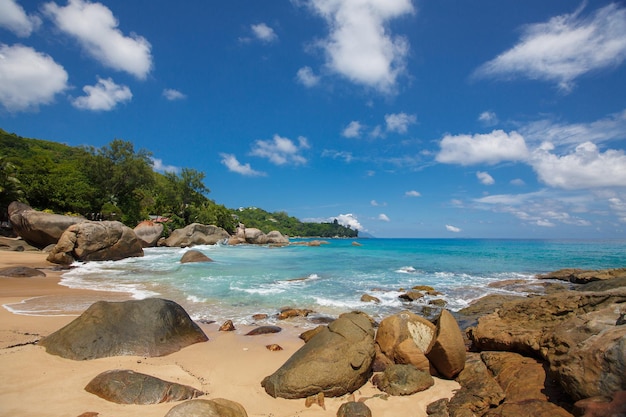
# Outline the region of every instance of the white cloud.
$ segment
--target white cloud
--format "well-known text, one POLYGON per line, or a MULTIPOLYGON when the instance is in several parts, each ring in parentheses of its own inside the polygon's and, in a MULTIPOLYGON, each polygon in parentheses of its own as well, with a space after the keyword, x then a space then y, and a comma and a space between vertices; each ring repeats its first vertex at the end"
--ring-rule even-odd
POLYGON ((480 171, 476 171, 476 176, 482 184, 487 185, 493 185, 495 182, 494 178, 487 172, 480 171))
POLYGON ((291 140, 278 135, 274 135, 273 139, 265 141, 261 140, 256 141, 250 155, 266 158, 276 165, 286 165, 284 164, 300 165, 304 164, 308 161, 300 154, 304 149, 310 148, 307 139, 301 136, 298 139, 298 143, 295 143, 291 140))
POLYGON ((353 121, 349 123, 347 127, 343 130, 342 135, 347 138, 356 138, 360 136, 362 131, 363 127, 360 122, 356 121, 353 121))
POLYGON ((320 81, 320 77, 316 75, 310 67, 306 66, 299 69, 297 73, 297 80, 302 84, 307 87, 313 87, 317 85, 320 81))
POLYGON ((140 79, 145 79, 152 67, 151 45, 146 39, 135 34, 126 37, 118 28, 119 23, 109 8, 102 4, 81 0, 69 0, 68 6, 60 7, 55 2, 46 3, 43 7, 44 12, 50 17, 61 31, 75 38, 87 53, 104 65, 113 69, 127 72, 140 79))
POLYGON ((566 189, 579 189, 605 187, 626 187, 626 156, 622 150, 615 150, 609 149, 604 152, 600 152, 597 146, 589 141, 577 146, 573 152, 563 156, 559 156, 551 153, 555 148, 548 142, 533 152, 531 163, 541 181, 551 186, 566 189))
POLYGON ((273 29, 264 23, 259 23, 261 24, 251 25, 251 29, 256 38, 264 42, 269 43, 277 40, 278 37, 273 29))
POLYGON ((328 157, 334 159, 342 159, 347 163, 348 163, 352 162, 355 158, 351 152, 325 149, 324 151, 323 149, 321 156, 324 157, 328 157))
POLYGON ((162 159, 156 158, 151 157, 152 162, 153 166, 153 170, 159 172, 169 172, 176 173, 180 171, 181 170, 179 167, 171 165, 167 165, 163 163, 162 159))
POLYGON ((492 126, 496 125, 499 121, 496 114, 494 112, 490 111, 484 111, 479 115, 478 120, 487 126, 492 126))
POLYGON ((164 89, 162 94, 167 100, 172 101, 185 99, 187 96, 181 92, 177 90, 173 89, 164 89))
POLYGON ((410 197, 419 197, 422 195, 419 192, 414 190, 410 190, 410 191, 405 192, 405 196, 410 197))
POLYGON ((626 201, 618 197, 613 197, 609 199, 609 203, 610 207, 615 213, 618 217, 619 221, 626 224, 626 201))
POLYGON ((415 124, 417 120, 415 115, 409 115, 405 113, 399 113, 395 114, 389 114, 385 115, 386 129, 390 132, 396 132, 402 134, 406 133, 410 124, 415 124))
POLYGON ((23 8, 14 0, 0 0, 0 27, 4 27, 20 37, 27 37, 40 26, 41 20, 36 16, 31 16, 27 15, 23 8))
POLYGON ((463 230, 455 226, 449 225, 445 225, 446 230, 447 230, 454 233, 458 233, 462 231, 463 230))
POLYGON ((83 91, 87 94, 73 100, 72 103, 76 108, 95 111, 108 111, 113 109, 120 103, 126 102, 132 100, 132 93, 128 87, 124 85, 118 85, 110 78, 105 79, 98 79, 97 85, 91 86, 84 86, 83 91))
POLYGON ((55 95, 67 89, 68 74, 63 67, 55 62, 49 55, 38 52, 29 47, 18 45, 11 46, 0 44, 0 103, 9 111, 13 112, 34 109, 39 105, 51 103, 54 99, 55 95))
POLYGON ((390 219, 386 214, 382 213, 378 216, 378 218, 379 220, 387 222, 390 222, 390 219))
POLYGON ((482 163, 493 164, 504 161, 524 161, 528 156, 528 150, 524 138, 516 132, 506 133, 501 130, 495 130, 488 134, 462 135, 446 135, 440 142, 440 151, 436 157, 437 161, 443 163, 454 163, 462 165, 469 165, 482 163))
POLYGON ((237 159, 235 155, 231 154, 221 153, 220 155, 222 158, 221 163, 227 167, 229 171, 237 173, 246 176, 265 176, 266 174, 262 172, 252 169, 249 163, 241 164, 237 159))
POLYGON ((563 90, 570 90, 575 79, 588 72, 618 65, 626 59, 626 10, 617 3, 612 3, 594 12, 591 16, 581 17, 582 10, 554 17, 547 22, 529 25, 524 28, 520 41, 516 45, 480 67, 475 74, 484 77, 496 76, 511 77, 520 76, 529 78, 556 82, 563 90))
POLYGON ((312 0, 307 3, 314 11, 325 19, 330 29, 329 37, 319 42, 326 53, 326 65, 331 71, 341 75, 355 83, 374 88, 382 92, 389 93, 395 88, 398 76, 404 72, 409 48, 407 39, 390 35, 386 25, 390 20, 413 13, 414 9, 410 0, 312 0))
POLYGON ((329 220, 332 221, 337 220, 339 224, 351 228, 351 229, 361 231, 365 229, 360 223, 356 215, 349 213, 347 214, 341 214, 335 217, 333 217, 329 220))
POLYGON ((521 178, 517 178, 510 181, 510 183, 511 185, 520 186, 526 185, 525 184, 524 180, 520 179, 521 178))

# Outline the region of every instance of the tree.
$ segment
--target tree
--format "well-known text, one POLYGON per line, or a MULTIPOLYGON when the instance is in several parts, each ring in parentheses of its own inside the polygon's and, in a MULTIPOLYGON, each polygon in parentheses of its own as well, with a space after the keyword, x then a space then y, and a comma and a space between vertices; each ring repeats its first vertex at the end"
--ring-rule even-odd
POLYGON ((16 175, 17 171, 16 166, 5 158, 7 157, 0 155, 0 219, 4 220, 6 218, 8 205, 13 201, 19 200, 23 199, 23 194, 22 185, 16 175))

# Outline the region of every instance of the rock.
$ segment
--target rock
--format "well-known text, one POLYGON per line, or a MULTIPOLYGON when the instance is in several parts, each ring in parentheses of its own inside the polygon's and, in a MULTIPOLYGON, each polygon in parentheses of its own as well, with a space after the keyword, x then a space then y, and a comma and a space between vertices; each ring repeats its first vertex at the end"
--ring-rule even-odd
POLYGON ((196 245, 212 245, 225 240, 229 239, 230 235, 222 228, 212 225, 205 225, 197 223, 193 223, 181 229, 174 230, 171 234, 163 243, 165 246, 172 247, 188 247, 196 245))
POLYGON ((387 317, 380 322, 376 335, 376 343, 380 348, 381 352, 394 363, 403 364, 412 364, 420 369, 429 370, 430 366, 429 361, 426 359, 425 352, 429 351, 436 332, 436 327, 429 321, 409 311, 404 311, 397 314, 387 317))
POLYGON ((536 275, 538 279, 554 279, 567 281, 579 284, 585 284, 594 281, 606 280, 615 278, 626 277, 626 268, 619 268, 615 269, 593 270, 571 269, 563 269, 545 274, 536 275))
POLYGON ((248 417, 248 416, 243 406, 236 402, 220 398, 216 398, 211 400, 197 399, 184 402, 172 408, 164 417, 248 417))
POLYGON ((430 417, 449 417, 448 409, 449 399, 445 398, 442 398, 430 404, 429 403, 426 409, 427 415, 430 417))
POLYGON ((454 317, 446 310, 442 310, 437 323, 437 328, 435 337, 430 349, 426 352, 426 356, 439 373, 446 378, 452 379, 461 372, 465 365, 466 357, 465 343, 460 329, 454 317))
POLYGON ((200 251, 194 250, 189 250, 184 254, 180 260, 181 264, 188 263, 194 263, 213 262, 213 260, 200 251))
POLYGON ((11 277, 36 277, 38 276, 43 277, 47 276, 45 273, 37 269, 29 267, 19 266, 21 267, 12 267, 0 269, 0 276, 11 277))
POLYGON ((304 398, 321 393, 329 397, 341 396, 353 392, 366 382, 371 374, 371 365, 374 358, 374 331, 371 320, 368 316, 362 313, 344 314, 324 328, 297 351, 273 374, 263 379, 261 384, 270 396, 290 399, 304 398))
POLYGON ((130 257, 138 257, 143 256, 142 245, 132 229, 116 221, 104 221, 100 222, 90 221, 85 221, 68 227, 62 235, 56 245, 49 254, 47 258, 49 262, 68 265, 76 261, 91 261, 118 260, 130 257))
POLYGON ((472 416, 482 416, 485 412, 491 408, 495 408, 501 404, 505 397, 504 391, 494 378, 481 359, 480 355, 476 353, 471 353, 467 355, 467 360, 463 370, 455 380, 462 386, 450 400, 448 406, 450 416, 459 416, 463 415, 472 416))
POLYGON ((289 237, 285 236, 278 231, 274 230, 275 231, 270 231, 267 235, 267 243, 276 245, 287 244, 289 243, 289 237))
POLYGON ((96 395, 108 401, 120 404, 154 404, 192 399, 205 394, 204 393, 192 387, 166 381, 160 379, 152 376, 134 372, 130 370, 113 370, 101 373, 89 382, 85 389, 86 391, 96 395))
POLYGON ((154 222, 149 220, 140 222, 134 229, 136 235, 140 241, 143 247, 152 247, 156 246, 159 239, 160 239, 164 229, 163 224, 154 222))
POLYGON ((424 285, 418 285, 413 287, 412 286, 412 290, 425 292, 431 294, 436 292, 434 288, 430 286, 424 285))
POLYGON ((608 291, 617 288, 626 287, 626 276, 622 277, 603 280, 599 281, 595 281, 575 287, 574 289, 578 291, 597 292, 608 291))
POLYGON ((50 244, 56 244, 66 229, 74 224, 86 221, 87 220, 81 217, 52 214, 38 211, 23 203, 17 202, 12 202, 8 208, 8 215, 14 231, 29 244, 40 249, 45 247, 50 244))
POLYGON ((260 314, 255 314, 252 316, 253 320, 263 320, 268 318, 268 314, 262 313, 258 313, 260 314))
POLYGON ((172 301, 154 298, 150 299, 119 302, 100 301, 93 304, 80 316, 61 329, 44 338, 39 344, 46 348, 48 353, 75 360, 86 360, 114 356, 132 355, 152 357, 163 356, 195 343, 207 341, 207 337, 191 319, 182 307, 172 301))
POLYGON ((26 241, 21 238, 12 238, 8 237, 0 236, 0 250, 14 251, 18 252, 29 251, 39 251, 40 249, 27 243, 26 241))
POLYGON ((277 326, 273 326, 269 325, 270 326, 261 326, 254 329, 245 334, 247 335, 245 336, 253 336, 265 334, 275 333, 279 333, 283 329, 277 326))
POLYGON ((362 244, 358 242, 354 241, 350 244, 353 246, 359 247, 363 245, 362 244))
POLYGON ((434 385, 434 379, 428 372, 418 369, 414 366, 409 364, 404 365, 400 364, 396 364, 387 367, 383 373, 375 375, 373 379, 374 385, 382 391, 394 396, 409 395, 426 390, 434 385))
POLYGON ((447 303, 445 300, 441 299, 434 299, 428 301, 428 304, 431 305, 438 307, 444 307, 448 304, 447 303))
POLYGON ((424 294, 418 291, 412 290, 410 290, 403 294, 402 294, 397 297, 403 300, 411 302, 420 299, 424 297, 424 294))
POLYGON ((277 344, 268 344, 270 345, 266 345, 266 348, 271 351, 280 351, 284 349, 279 345, 277 344))
POLYGON ((380 299, 376 297, 372 296, 368 294, 363 294, 360 299, 360 301, 365 302, 373 302, 377 304, 380 303, 380 299))
POLYGON ((268 244, 268 239, 267 235, 260 230, 256 228, 245 228, 244 233, 244 238, 246 243, 253 244, 268 244))
POLYGON ((619 391, 613 394, 613 398, 599 397, 592 397, 582 400, 577 401, 574 405, 574 413, 576 416, 591 417, 615 417, 626 416, 626 391, 619 391))
POLYGON ((311 313, 314 311, 306 309, 285 308, 280 311, 280 312, 277 317, 279 320, 283 320, 295 317, 306 317, 311 313))
POLYGON ((352 402, 343 403, 339 408, 337 412, 337 417, 372 417, 372 413, 368 406, 365 403, 361 402, 350 401, 352 402))
POLYGON ((232 331, 236 330, 233 322, 231 321, 233 320, 227 320, 219 327, 219 331, 232 331))
POLYGON ((501 307, 505 303, 510 301, 523 300, 527 297, 510 295, 490 294, 472 302, 469 306, 457 312, 457 319, 460 323, 461 328, 465 329, 471 326, 476 326, 478 318, 494 312, 501 307))
POLYGON ((323 330, 326 326, 322 325, 320 325, 312 329, 306 331, 300 334, 299 337, 301 339, 306 343, 313 337, 318 333, 323 330))

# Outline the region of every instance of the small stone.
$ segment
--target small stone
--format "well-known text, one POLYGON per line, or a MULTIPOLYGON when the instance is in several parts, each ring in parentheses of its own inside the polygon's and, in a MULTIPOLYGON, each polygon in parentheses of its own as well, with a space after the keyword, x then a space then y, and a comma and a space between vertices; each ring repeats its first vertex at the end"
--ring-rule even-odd
POLYGON ((268 315, 263 313, 259 313, 261 314, 255 314, 252 316, 253 320, 263 320, 268 318, 268 315))
POLYGON ((424 294, 418 291, 412 290, 408 290, 405 294, 401 294, 398 298, 402 299, 403 300, 411 302, 419 299, 424 297, 424 294))
POLYGON ((372 296, 368 294, 363 294, 360 300, 363 302, 372 302, 377 303, 377 304, 381 302, 379 298, 372 296))
POLYGON ((270 345, 266 345, 266 348, 271 351, 280 351, 284 349, 279 345, 277 344, 268 344, 270 345))
POLYGON ((231 321, 233 320, 227 320, 220 326, 219 331, 232 331, 236 330, 233 322, 231 321))
POLYGON ((308 408, 312 406, 310 405, 316 404, 320 406, 321 408, 325 410, 325 407, 324 396, 323 392, 321 392, 315 395, 311 396, 310 396, 305 399, 305 404, 306 408, 308 408))
POLYGON ((372 382, 382 391, 394 396, 406 395, 410 395, 427 389, 434 385, 434 380, 428 372, 418 369, 414 366, 409 364, 405 365, 396 365, 387 366, 385 371, 381 374, 375 375, 372 382))
POLYGON ((372 413, 365 403, 361 402, 357 402, 351 401, 341 405, 337 413, 337 417, 372 417, 372 413))

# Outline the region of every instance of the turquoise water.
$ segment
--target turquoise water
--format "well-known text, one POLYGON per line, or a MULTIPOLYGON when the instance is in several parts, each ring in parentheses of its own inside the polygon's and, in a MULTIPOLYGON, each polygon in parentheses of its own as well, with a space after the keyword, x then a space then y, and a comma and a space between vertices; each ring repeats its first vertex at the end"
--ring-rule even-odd
POLYGON ((153 248, 145 250, 145 257, 112 262, 93 262, 82 264, 64 275, 61 283, 71 287, 130 292, 136 298, 158 296, 175 300, 184 306, 194 318, 216 320, 232 319, 237 323, 248 323, 254 313, 275 314, 281 307, 288 306, 310 309, 323 316, 333 316, 358 308, 378 318, 406 308, 415 309, 435 298, 443 298, 451 310, 461 309, 474 300, 490 293, 507 291, 489 286, 491 282, 512 279, 533 280, 535 274, 567 267, 593 269, 626 267, 626 240, 501 240, 459 239, 360 239, 360 246, 353 245, 351 240, 328 240, 329 244, 315 247, 293 245, 281 248, 261 246, 230 246, 222 245, 193 247, 213 259, 212 263, 182 264, 178 261, 188 249, 174 248, 153 248), (442 294, 408 304, 397 297, 415 285, 430 285, 442 294), (361 302, 360 298, 365 292, 382 300, 379 304, 361 302))

